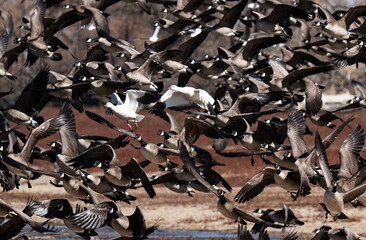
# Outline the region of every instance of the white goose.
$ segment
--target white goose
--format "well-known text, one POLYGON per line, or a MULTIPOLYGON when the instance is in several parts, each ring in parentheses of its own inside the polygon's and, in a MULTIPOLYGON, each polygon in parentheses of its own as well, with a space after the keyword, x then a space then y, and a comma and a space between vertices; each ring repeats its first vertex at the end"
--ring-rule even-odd
POLYGON ((127 122, 128 127, 132 130, 132 128, 128 121, 134 121, 135 123, 136 128, 138 128, 137 122, 140 122, 144 117, 144 116, 136 113, 139 104, 138 99, 144 96, 145 95, 145 91, 137 90, 130 90, 126 91, 126 98, 124 104, 121 100, 117 93, 113 93, 111 98, 111 102, 109 102, 104 106, 108 108, 107 110, 107 114, 114 114, 119 118, 123 120, 126 120, 127 122))
POLYGON ((179 87, 175 85, 171 85, 169 90, 164 93, 158 102, 165 103, 165 108, 174 107, 179 107, 195 104, 199 107, 208 111, 208 106, 209 104, 213 105, 215 101, 213 97, 206 91, 201 89, 197 89, 192 87, 179 87))

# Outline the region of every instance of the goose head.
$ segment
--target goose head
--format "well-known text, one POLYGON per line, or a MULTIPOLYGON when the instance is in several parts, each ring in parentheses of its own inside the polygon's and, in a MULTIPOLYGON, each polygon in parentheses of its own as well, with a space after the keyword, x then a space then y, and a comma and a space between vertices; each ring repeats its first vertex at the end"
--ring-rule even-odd
POLYGON ((94 42, 99 42, 99 38, 87 38, 86 41, 87 43, 94 42))

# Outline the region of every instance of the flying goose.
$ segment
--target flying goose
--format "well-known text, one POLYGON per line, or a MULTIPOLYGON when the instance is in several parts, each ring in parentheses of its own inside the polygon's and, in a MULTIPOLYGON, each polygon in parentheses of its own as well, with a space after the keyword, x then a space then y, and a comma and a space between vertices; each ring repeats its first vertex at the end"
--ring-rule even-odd
POLYGON ((90 238, 90 236, 95 236, 98 234, 93 230, 87 230, 82 228, 75 225, 71 222, 71 217, 76 214, 80 213, 82 210, 80 206, 76 204, 75 213, 71 205, 67 199, 48 199, 41 201, 33 201, 30 207, 30 211, 35 215, 41 217, 51 219, 57 218, 63 221, 64 225, 70 230, 84 238, 90 238))
POLYGON ((50 58, 55 61, 59 61, 62 60, 62 55, 59 53, 55 53, 58 47, 59 46, 65 49, 69 48, 58 39, 52 38, 46 39, 43 34, 44 30, 43 20, 45 16, 46 5, 43 1, 37 0, 34 6, 31 11, 30 23, 31 27, 29 37, 25 38, 20 37, 16 39, 16 43, 24 44, 28 48, 28 53, 26 62, 26 66, 31 66, 35 63, 38 58, 50 58))
POLYGON ((291 29, 288 28, 288 21, 291 16, 298 18, 304 19, 305 21, 309 21, 313 19, 314 15, 306 12, 294 6, 283 4, 276 4, 272 11, 268 16, 264 16, 264 15, 257 12, 252 11, 254 16, 258 16, 258 20, 255 21, 255 25, 261 30, 268 33, 283 34, 290 36, 292 35, 291 29))
POLYGON ((351 229, 347 227, 340 228, 336 228, 329 226, 325 225, 320 228, 321 229, 316 229, 312 232, 316 234, 312 239, 312 240, 329 239, 349 240, 359 240, 360 236, 355 232, 351 229))
POLYGON ((141 53, 137 51, 133 45, 126 41, 122 39, 116 39, 106 34, 103 35, 105 36, 101 36, 97 38, 87 38, 86 42, 98 42, 101 48, 105 51, 111 53, 117 53, 122 52, 126 54, 128 54, 132 56, 140 54, 141 53))
POLYGON ((0 10, 0 16, 5 27, 5 32, 3 32, 0 36, 0 77, 6 77, 14 81, 17 77, 10 73, 8 70, 9 69, 11 64, 8 64, 6 53, 8 42, 12 34, 13 28, 12 15, 8 12, 4 10, 0 10))
POLYGON ((366 190, 366 183, 355 186, 351 189, 346 192, 342 193, 337 191, 337 181, 334 180, 332 175, 329 169, 329 165, 325 150, 320 138, 318 132, 316 132, 315 140, 316 150, 319 157, 319 163, 323 173, 327 188, 324 194, 324 203, 323 207, 326 211, 326 217, 329 213, 335 220, 338 218, 342 219, 344 218, 348 218, 343 212, 344 208, 344 204, 350 202, 359 196, 363 194, 366 190))
POLYGON ((257 217, 253 214, 236 206, 236 205, 224 196, 224 192, 220 189, 216 189, 201 176, 197 168, 194 164, 186 149, 185 144, 181 141, 179 141, 179 148, 180 156, 184 164, 194 177, 203 185, 217 197, 219 198, 217 205, 219 212, 224 216, 239 223, 246 224, 245 220, 256 223, 261 223, 267 226, 278 228, 282 228, 283 226, 267 222, 257 217))
POLYGON ((93 191, 102 194, 110 199, 114 201, 123 201, 129 204, 130 204, 130 201, 133 201, 137 198, 131 195, 126 191, 126 187, 121 187, 111 183, 107 179, 104 175, 97 174, 93 173, 89 173, 83 170, 81 170, 81 178, 86 185, 93 191))
MULTIPOLYGON (((117 155, 112 147, 108 144, 101 144, 84 152, 76 157, 68 161, 75 167, 88 168, 100 166, 104 171, 104 177, 111 183, 118 186, 127 187, 134 187, 133 181, 137 179, 141 180, 143 186, 151 198, 155 197, 155 192, 151 185, 149 180, 139 163, 133 158, 127 163, 123 166, 120 166, 120 162, 117 155)), ((127 144, 129 141, 122 140, 127 144)))
POLYGON ((112 95, 111 102, 106 103, 105 106, 107 109, 107 114, 109 113, 114 114, 119 118, 127 121, 127 123, 128 127, 132 130, 132 126, 128 123, 128 121, 134 121, 136 128, 138 128, 137 122, 140 122, 144 117, 144 116, 136 113, 139 103, 139 99, 143 97, 146 93, 145 91, 137 90, 127 90, 126 93, 126 98, 124 103, 123 104, 121 100, 117 93, 113 93, 112 95))
MULTIPOLYGON (((261 209, 256 209, 254 212, 262 214, 260 218, 266 221, 271 222, 275 222, 284 224, 288 226, 295 225, 304 225, 304 222, 298 220, 293 212, 287 205, 283 204, 283 208, 279 210, 269 209, 265 210, 261 209)), ((260 232, 263 226, 263 225, 259 224, 255 224, 252 229, 251 231, 252 233, 256 233, 260 232)))
POLYGON ((33 129, 27 139, 27 140, 20 153, 11 153, 4 157, 4 162, 8 169, 17 175, 24 178, 28 179, 32 179, 34 175, 32 172, 25 169, 21 166, 28 166, 32 151, 37 142, 42 139, 52 135, 56 133, 64 125, 66 120, 64 115, 60 114, 59 116, 48 120, 43 123, 36 128, 33 129))
POLYGON ((204 109, 209 112, 209 105, 214 105, 214 100, 210 94, 206 91, 202 89, 198 89, 191 87, 179 87, 175 85, 171 85, 167 91, 162 95, 157 104, 153 108, 163 109, 173 107, 179 107, 190 106, 194 104, 200 108, 204 109))
POLYGON ((7 221, 3 222, 0 226, 0 232, 2 239, 8 239, 12 238, 20 233, 27 223, 35 230, 41 233, 48 232, 54 231, 49 226, 46 228, 42 226, 48 222, 40 223, 35 221, 30 217, 34 214, 30 211, 31 205, 32 200, 28 200, 27 204, 23 211, 22 211, 10 204, 9 204, 2 199, 0 199, 0 207, 1 211, 14 212, 16 215, 12 217, 7 221))
POLYGON ((359 125, 350 133, 342 144, 339 151, 340 164, 339 171, 337 175, 338 180, 337 183, 337 192, 346 192, 359 185, 364 182, 366 176, 365 173, 365 169, 359 167, 358 157, 363 147, 365 139, 365 134, 363 134, 363 130, 359 125))
POLYGON ((240 2, 235 5, 225 12, 225 13, 218 24, 216 24, 213 28, 214 31, 219 34, 225 36, 233 36, 240 37, 241 33, 237 31, 233 30, 233 28, 235 24, 236 23, 248 2, 247 0, 241 0, 240 2))
POLYGON ((327 10, 318 5, 316 5, 318 10, 318 13, 320 17, 326 20, 327 21, 323 24, 320 22, 315 22, 314 25, 321 26, 322 26, 322 29, 332 37, 340 40, 349 39, 351 36, 351 34, 348 29, 349 29, 350 25, 359 17, 364 16, 366 13, 366 6, 360 5, 362 6, 356 6, 348 9, 347 13, 340 19, 336 20, 332 14, 327 10))
MULTIPOLYGON (((251 200, 262 192, 266 186, 276 183, 279 186, 285 190, 291 193, 291 196, 294 197, 293 193, 297 193, 301 187, 300 182, 300 176, 299 172, 297 172, 290 170, 282 170, 277 164, 276 167, 266 167, 259 172, 255 175, 249 180, 247 182, 235 196, 235 201, 242 203, 251 200)), ((303 183, 304 196, 310 193, 310 186, 303 183)))
POLYGON ((177 150, 160 147, 153 143, 149 143, 145 142, 139 134, 136 134, 134 138, 141 144, 140 149, 143 156, 149 161, 162 166, 167 170, 171 168, 176 166, 176 164, 170 161, 169 160, 166 155, 172 154, 177 155, 179 155, 178 154, 177 150))

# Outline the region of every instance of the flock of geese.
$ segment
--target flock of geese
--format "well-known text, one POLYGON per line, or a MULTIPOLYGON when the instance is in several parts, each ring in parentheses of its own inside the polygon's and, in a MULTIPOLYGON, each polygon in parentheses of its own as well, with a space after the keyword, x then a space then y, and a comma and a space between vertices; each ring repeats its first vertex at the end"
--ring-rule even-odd
MULTIPOLYGON (((58 32, 78 22, 85 28, 97 32, 98 38, 86 38, 91 45, 84 60, 76 61, 69 73, 56 73, 46 64, 27 85, 11 107, 1 109, 1 135, 0 184, 5 193, 21 186, 19 182, 26 181, 30 189, 33 180, 45 176, 51 177, 52 191, 56 192, 58 187, 89 205, 73 208, 67 199, 29 199, 23 211, 0 198, 0 240, 16 237, 27 223, 34 230, 45 233, 55 231, 47 223, 52 219, 60 219, 70 230, 86 239, 96 237, 98 228, 109 226, 121 235, 120 239, 144 239, 158 228, 159 223, 147 227, 141 209, 137 207, 132 215, 126 217, 117 201, 129 203, 137 199, 130 192, 142 186, 151 199, 157 194, 153 186, 161 183, 174 192, 191 196, 194 189, 218 197, 217 209, 225 217, 239 224, 255 223, 250 232, 240 224, 238 239, 253 239, 250 233, 259 233, 259 239, 269 239, 266 228, 285 228, 303 224, 289 208, 251 211, 234 203, 244 203, 256 197, 269 185, 275 184, 288 192, 292 200, 309 195, 314 184, 324 188, 323 206, 326 218, 331 217, 334 221, 348 218, 344 206, 349 202, 355 207, 364 206, 357 198, 366 191, 366 161, 359 156, 365 141, 364 130, 359 126, 351 131, 339 149, 339 164, 329 166, 326 151, 354 118, 342 119, 335 114, 340 111, 365 108, 366 87, 361 83, 353 80, 355 98, 333 112, 322 112, 322 86, 320 81, 315 82, 309 76, 341 69, 346 66, 365 62, 366 5, 330 12, 323 6, 308 0, 284 4, 276 0, 240 1, 210 0, 152 0, 122 1, 138 4, 145 13, 151 14, 151 5, 161 6, 154 34, 142 53, 129 41, 115 38, 108 25, 109 12, 114 4, 121 4, 119 0, 83 0, 81 5, 66 4, 61 0, 29 0, 33 6, 23 18, 24 24, 17 29, 24 36, 15 38, 16 48, 6 49, 14 29, 10 8, 0 10, 0 75, 4 84, 12 84, 18 77, 11 67, 20 55, 26 54, 25 66, 33 68, 39 58, 62 62, 62 55, 69 49, 57 36, 58 32), (254 165, 253 155, 258 155, 268 165, 251 178, 231 200, 225 196, 226 191, 232 192, 231 185, 212 167, 223 164, 213 159, 209 151, 194 145, 201 135, 212 138, 215 151, 224 157, 249 157, 254 165), (144 136, 133 133, 143 119, 142 108, 170 123, 170 132, 156 129, 164 139, 162 144, 143 141, 144 136), (84 114, 93 121, 119 132, 120 136, 114 139, 103 136, 79 136, 76 130, 73 109, 84 114), (117 126, 96 113, 87 110, 83 103, 86 92, 91 92, 105 100, 106 113, 127 122, 127 127, 123 128, 124 121, 117 126), (194 51, 210 36, 223 36, 231 40, 230 48, 218 47, 216 56, 197 56, 194 51), (130 161, 122 164, 115 150, 126 147, 130 144, 141 151, 146 160, 139 163, 132 155, 130 161), (60 98, 63 102, 58 117, 44 119, 39 114, 46 104, 60 98), (48 150, 37 146, 37 142, 56 133, 60 134, 60 142, 50 141, 48 150), (54 163, 54 172, 32 165, 35 158, 54 163), (328 135, 313 134, 306 124, 306 117, 318 128, 330 129, 328 135), (149 179, 143 168, 154 163, 162 174, 149 179), (207 84, 205 89, 190 87, 190 78, 202 78, 207 84), (231 140, 248 151, 242 152, 224 152, 231 140), (174 117, 172 110, 186 112, 183 128, 174 117), (47 10, 52 6, 65 8, 63 15, 53 17, 47 10), (315 147, 309 151, 303 135, 313 135, 315 147), (108 60, 110 54, 120 56, 122 64, 114 66, 108 60), (181 164, 169 160, 168 155, 180 156, 181 164), (18 126, 25 126, 30 132, 24 133, 17 130, 18 126), (159 40, 159 31, 165 31, 168 37, 159 40), (271 120, 262 121, 257 118, 271 114, 271 120), (31 216, 43 217, 44 222, 34 221, 31 216), (100 168, 104 174, 96 174, 91 168, 100 168), (103 195, 111 200, 105 201, 99 200, 98 195, 103 195), (287 115, 287 119, 278 118, 280 112, 287 115), (341 120, 341 125, 335 126, 333 120, 341 120), (51 74, 57 81, 50 81, 51 74)), ((317 230, 314 239, 360 239, 350 228, 334 228, 324 225, 317 230)), ((285 239, 297 239, 296 233, 292 230, 285 239)), ((14 92, 0 92, 2 98, 14 92)))

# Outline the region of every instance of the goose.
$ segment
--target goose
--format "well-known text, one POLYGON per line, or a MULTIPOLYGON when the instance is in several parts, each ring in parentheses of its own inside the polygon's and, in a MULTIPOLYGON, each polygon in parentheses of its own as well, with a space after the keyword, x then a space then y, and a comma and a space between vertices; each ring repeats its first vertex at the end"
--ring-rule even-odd
POLYGON ((111 102, 106 103, 105 106, 107 109, 107 115, 108 113, 112 113, 114 114, 119 118, 127 121, 127 123, 128 127, 132 130, 132 126, 128 123, 128 121, 134 121, 136 128, 138 128, 138 126, 137 122, 140 122, 144 117, 145 116, 135 113, 138 108, 139 103, 139 99, 143 97, 146 93, 145 91, 137 90, 129 90, 127 91, 126 92, 126 98, 124 104, 121 100, 117 93, 113 93, 112 95, 111 102))
POLYGON ((10 116, 9 117, 19 124, 24 124, 23 120, 24 121, 28 122, 29 125, 38 125, 30 119, 30 117, 37 122, 41 122, 43 118, 36 116, 43 108, 52 97, 48 94, 41 91, 46 89, 47 83, 49 79, 49 73, 50 69, 47 64, 40 69, 38 73, 26 86, 22 91, 20 95, 12 106, 8 108, 2 110, 3 112, 8 111, 10 116))
POLYGON ((340 161, 341 162, 337 176, 338 179, 336 188, 338 192, 346 192, 359 185, 364 182, 365 178, 365 169, 363 167, 359 167, 358 161, 357 159, 363 147, 365 139, 365 134, 363 134, 363 130, 359 125, 350 133, 342 144, 339 151, 340 161))
POLYGON ((333 178, 329 169, 329 165, 325 150, 318 132, 316 132, 315 140, 316 150, 319 157, 319 161, 326 183, 327 188, 324 194, 324 204, 321 205, 326 211, 326 217, 329 213, 334 219, 334 220, 348 218, 343 212, 344 208, 344 204, 350 202, 359 196, 363 194, 366 190, 366 183, 355 186, 351 189, 346 192, 342 193, 337 190, 337 182, 333 178))
MULTIPOLYGON (((293 212, 287 205, 283 204, 283 208, 279 210, 269 209, 265 210, 261 209, 257 209, 253 212, 262 214, 260 218, 266 221, 270 222, 274 222, 281 223, 287 225, 304 225, 304 222, 298 220, 293 212)), ((252 229, 251 231, 252 233, 256 233, 260 232, 263 226, 263 225, 259 224, 255 224, 252 229)))
POLYGON ((141 144, 140 149, 143 156, 149 161, 164 167, 165 170, 168 170, 177 165, 169 160, 166 155, 172 154, 177 155, 179 155, 178 154, 177 150, 165 148, 160 147, 153 143, 149 143, 145 142, 139 134, 136 134, 134 138, 141 144))
POLYGON ((87 230, 82 228, 75 225, 71 222, 71 217, 76 214, 83 212, 80 206, 76 204, 75 213, 71 205, 67 199, 48 199, 41 201, 33 201, 30 207, 30 212, 37 216, 45 218, 52 219, 57 218, 63 221, 64 225, 69 229, 80 236, 84 238, 90 238, 90 236, 95 236, 98 234, 93 230, 87 230))
POLYGON ((17 77, 12 74, 12 73, 8 72, 8 68, 9 69, 11 64, 8 64, 6 53, 6 51, 8 43, 13 31, 13 25, 12 16, 9 12, 4 10, 0 10, 0 16, 5 27, 5 32, 0 35, 0 77, 6 77, 14 81, 17 77))
MULTIPOLYGON (((234 200, 240 203, 251 200, 262 192, 266 186, 276 183, 279 186, 290 193, 294 199, 293 193, 298 193, 300 186, 300 177, 299 173, 291 170, 282 170, 277 164, 276 167, 266 167, 259 172, 250 179, 240 190, 235 196, 234 200)), ((310 186, 307 184, 303 184, 304 195, 310 194, 310 186)))
POLYGON ((350 38, 352 34, 348 30, 350 26, 357 18, 365 15, 366 6, 357 6, 350 8, 347 12, 340 20, 336 20, 331 13, 327 10, 318 5, 316 5, 317 9, 318 9, 318 13, 321 17, 322 18, 326 19, 326 23, 324 24, 319 23, 321 22, 315 22, 314 25, 318 26, 322 26, 323 30, 327 33, 332 37, 341 40, 348 39, 350 38))
POLYGON ((191 87, 179 87, 175 85, 171 85, 169 89, 163 94, 159 100, 158 104, 164 106, 164 108, 175 107, 179 107, 194 104, 203 109, 209 112, 209 105, 214 105, 214 100, 212 96, 206 91, 202 89, 198 89, 191 87))
POLYGON ((150 55, 146 61, 138 68, 130 71, 125 74, 127 80, 137 83, 134 86, 141 90, 144 90, 156 92, 159 90, 158 86, 151 81, 152 74, 157 67, 166 61, 178 55, 182 51, 178 50, 167 50, 159 52, 150 55))
POLYGON ((75 65, 79 67, 83 65, 88 72, 92 75, 102 78, 106 79, 117 80, 118 78, 117 74, 114 71, 115 67, 111 64, 107 62, 87 61, 89 62, 76 62, 75 65))
POLYGON ((41 233, 50 232, 54 231, 49 226, 46 228, 42 226, 48 222, 40 223, 35 221, 31 218, 32 214, 30 210, 31 201, 28 201, 23 211, 20 210, 14 206, 6 202, 2 199, 0 199, 0 210, 8 212, 14 212, 16 215, 9 220, 4 223, 0 225, 0 233, 3 239, 9 239, 14 237, 20 233, 26 224, 28 224, 35 230, 41 233))
POLYGON ((26 62, 26 66, 31 66, 35 63, 38 58, 50 58, 54 61, 58 61, 62 60, 62 54, 54 52, 57 46, 61 46, 63 48, 67 49, 67 46, 62 43, 58 38, 55 44, 50 43, 55 39, 47 39, 42 35, 41 35, 44 31, 43 19, 44 19, 46 9, 46 5, 43 1, 37 0, 34 6, 31 11, 30 23, 31 27, 30 34, 28 38, 17 38, 15 41, 16 43, 25 44, 28 50, 28 53, 26 62), (51 45, 56 45, 52 47, 51 45))
POLYGON ((288 26, 282 27, 289 19, 292 16, 303 19, 306 21, 311 21, 314 17, 314 15, 301 10, 294 6, 283 4, 276 4, 272 11, 268 16, 264 16, 264 15, 257 12, 252 11, 256 17, 257 15, 259 19, 255 21, 255 25, 261 30, 268 33, 283 34, 286 36, 291 36, 292 34, 291 29, 286 27, 288 26))
POLYGON ((233 36, 240 37, 241 33, 236 31, 232 29, 239 18, 244 9, 247 4, 248 0, 243 0, 238 3, 225 12, 225 13, 218 24, 213 27, 213 30, 217 33, 221 35, 228 36, 233 36))
POLYGON ((98 42, 101 48, 105 51, 111 53, 117 53, 122 52, 126 54, 128 54, 132 56, 140 54, 141 53, 137 51, 133 45, 126 41, 122 39, 116 39, 106 34, 104 34, 104 35, 97 38, 88 38, 87 37, 86 42, 98 42))
POLYGON ((101 202, 93 191, 89 188, 85 188, 88 192, 91 197, 94 206, 84 211, 74 215, 71 218, 71 222, 72 224, 87 230, 93 230, 101 227, 107 225, 111 227, 116 231, 123 236, 132 237, 135 239, 144 238, 150 234, 158 228, 159 224, 157 223, 150 227, 146 228, 144 217, 139 207, 136 207, 135 212, 130 216, 124 216, 121 211, 115 203, 110 201, 105 202, 101 202))
POLYGON ((340 228, 336 228, 329 226, 323 225, 320 229, 316 229, 312 232, 316 234, 312 239, 313 240, 323 239, 325 238, 333 240, 333 239, 346 240, 359 240, 360 236, 355 232, 351 229, 347 227, 340 228))
POLYGON ((107 179, 103 173, 103 175, 91 173, 89 173, 83 170, 81 170, 81 178, 86 185, 93 191, 102 194, 110 199, 114 201, 123 201, 129 204, 130 204, 130 201, 133 201, 137 199, 137 198, 131 195, 126 191, 126 187, 121 187, 111 183, 107 179))
POLYGON ((12 172, 19 176, 27 179, 31 179, 35 177, 33 173, 22 166, 28 166, 31 155, 31 152, 38 141, 54 134, 60 130, 61 126, 65 124, 65 117, 62 113, 58 117, 52 118, 46 121, 37 127, 33 129, 27 139, 27 141, 23 147, 20 153, 11 153, 4 157, 4 162, 8 169, 12 172))
POLYGON ((272 37, 266 37, 254 39, 244 42, 241 47, 237 54, 234 54, 229 51, 222 48, 219 49, 219 53, 224 57, 223 61, 238 68, 239 69, 244 70, 248 69, 253 68, 252 60, 260 50, 274 45, 276 44, 285 43, 286 39, 282 37, 278 36, 272 37))
MULTIPOLYGON (((112 147, 108 144, 101 144, 86 151, 74 158, 68 161, 74 167, 88 168, 100 166, 104 171, 104 177, 112 184, 123 187, 129 188, 135 185, 133 182, 138 179, 142 184, 148 194, 152 199, 155 195, 155 192, 151 185, 149 180, 142 168, 135 158, 131 158, 131 160, 123 166, 120 166, 120 162, 117 155, 112 147)), ((126 143, 127 145, 128 141, 124 140, 120 140, 126 143)))
POLYGON ((180 156, 184 164, 194 177, 211 192, 217 197, 219 198, 217 205, 217 207, 220 213, 227 218, 246 225, 246 221, 257 223, 261 223, 267 226, 278 228, 282 228, 283 226, 267 222, 257 217, 253 214, 245 210, 238 207, 231 201, 224 196, 224 192, 220 189, 215 188, 202 177, 197 169, 188 153, 184 144, 182 141, 179 141, 179 148, 180 156))

